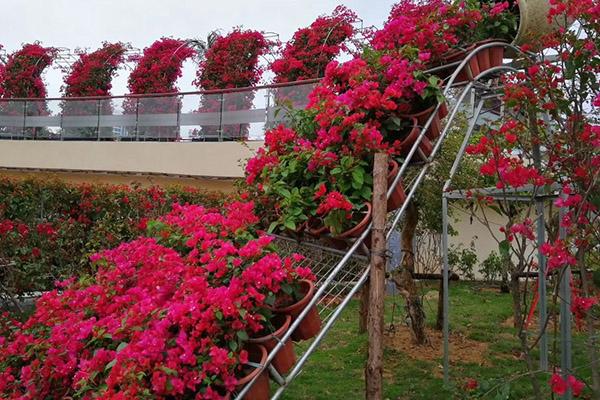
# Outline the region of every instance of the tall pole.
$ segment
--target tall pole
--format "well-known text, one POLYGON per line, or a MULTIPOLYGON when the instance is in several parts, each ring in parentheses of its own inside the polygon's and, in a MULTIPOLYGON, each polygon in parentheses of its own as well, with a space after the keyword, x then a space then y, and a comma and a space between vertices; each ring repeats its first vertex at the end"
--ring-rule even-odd
MULTIPOLYGON (((564 379, 567 380, 572 371, 572 331, 571 310, 570 306, 571 302, 571 289, 570 285, 571 269, 568 265, 563 270, 560 285, 560 333, 561 355, 561 369, 564 379)), ((559 238, 563 241, 566 237, 566 228, 561 224, 566 211, 565 207, 561 207, 559 211, 559 238)), ((571 400, 573 397, 571 389, 568 387, 563 396, 563 400, 571 400)), ((565 198, 565 194, 561 194, 561 198, 565 198)))
MULTIPOLYGON (((547 316, 547 297, 546 274, 546 258, 540 249, 545 242, 545 214, 544 199, 536 197, 537 231, 537 243, 538 249, 537 253, 538 259, 538 274, 539 322, 540 336, 539 345, 540 357, 539 362, 541 371, 548 371, 548 339, 546 330, 547 316)), ((533 148, 533 157, 536 168, 541 169, 541 157, 539 144, 535 144, 533 148)))
POLYGON ((370 400, 381 400, 383 396, 383 344, 384 310, 385 280, 386 263, 385 254, 386 249, 385 230, 387 211, 387 181, 388 155, 384 153, 377 153, 374 158, 373 209, 373 215, 370 275, 368 322, 367 326, 369 343, 368 348, 368 358, 365 370, 366 386, 365 399, 370 400))
POLYGON ((449 384, 449 272, 448 249, 448 199, 443 192, 442 197, 442 242, 443 266, 443 369, 444 383, 449 384))

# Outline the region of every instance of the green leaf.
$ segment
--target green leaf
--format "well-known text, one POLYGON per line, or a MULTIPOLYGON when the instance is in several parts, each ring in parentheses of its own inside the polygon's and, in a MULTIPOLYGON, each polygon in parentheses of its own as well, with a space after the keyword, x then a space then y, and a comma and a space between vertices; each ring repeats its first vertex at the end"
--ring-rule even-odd
POLYGON ((128 343, 126 342, 121 342, 118 346, 116 350, 117 353, 121 352, 126 346, 127 348, 128 343))
POLYGON ((117 360, 115 359, 114 359, 108 363, 105 367, 104 371, 108 371, 108 370, 112 369, 113 366, 116 365, 117 360))
POLYGON ((295 231, 296 230, 296 226, 295 222, 290 220, 286 220, 284 223, 284 226, 288 229, 295 231))
POLYGON ((245 342, 245 341, 249 340, 249 336, 248 336, 247 332, 243 331, 238 331, 237 334, 237 336, 240 340, 245 342))

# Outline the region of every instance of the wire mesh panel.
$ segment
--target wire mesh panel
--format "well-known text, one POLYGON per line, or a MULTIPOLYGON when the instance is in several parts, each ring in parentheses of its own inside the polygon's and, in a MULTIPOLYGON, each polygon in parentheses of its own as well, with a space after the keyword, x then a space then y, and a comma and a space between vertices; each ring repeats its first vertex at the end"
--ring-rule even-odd
POLYGON ((25 102, 21 101, 0 101, 0 139, 14 139, 21 138, 23 134, 25 119, 25 102))
POLYGON ((368 266, 369 262, 367 256, 353 255, 342 270, 332 276, 333 269, 340 261, 345 254, 345 252, 321 246, 317 243, 307 241, 303 242, 299 242, 283 237, 278 237, 275 242, 278 248, 280 256, 288 256, 296 253, 305 257, 299 265, 303 267, 310 267, 316 278, 315 286, 320 287, 324 285, 327 278, 331 277, 333 278, 322 295, 318 302, 319 312, 324 323, 330 317, 342 300, 357 283, 360 277, 368 266))

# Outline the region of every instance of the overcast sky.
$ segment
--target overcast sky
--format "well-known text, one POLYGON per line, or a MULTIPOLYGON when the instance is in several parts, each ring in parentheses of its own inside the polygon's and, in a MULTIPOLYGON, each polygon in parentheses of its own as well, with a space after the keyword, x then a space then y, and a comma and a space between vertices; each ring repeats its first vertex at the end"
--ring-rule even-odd
MULTIPOLYGON (((71 0, 2 0, 2 16, 3 26, 0 42, 9 53, 19 48, 21 44, 39 40, 44 45, 74 49, 78 47, 95 49, 104 41, 119 41, 130 42, 134 47, 142 49, 164 35, 179 38, 205 38, 210 31, 220 29, 225 33, 235 26, 279 33, 281 41, 287 41, 296 29, 308 25, 320 14, 329 13, 339 4, 344 4, 356 12, 363 20, 365 26, 381 26, 394 2, 389 0, 279 0, 71 0)), ((63 74, 55 66, 47 70, 45 77, 48 87, 48 96, 59 97, 63 74)), ((189 62, 184 66, 184 76, 177 82, 181 90, 194 90, 191 82, 194 78, 196 66, 189 62)), ((121 70, 113 82, 113 95, 126 93, 127 70, 121 70)))

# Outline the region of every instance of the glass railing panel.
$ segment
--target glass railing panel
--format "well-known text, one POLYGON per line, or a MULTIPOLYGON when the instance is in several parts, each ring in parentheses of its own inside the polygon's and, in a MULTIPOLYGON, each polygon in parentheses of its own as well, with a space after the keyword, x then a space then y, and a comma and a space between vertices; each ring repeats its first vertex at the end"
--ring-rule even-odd
POLYGON ((59 101, 35 100, 27 100, 25 108, 25 126, 23 130, 23 139, 48 140, 56 140, 60 139, 61 131, 61 120, 60 107, 58 107, 59 101))
POLYGON ((180 103, 179 96, 166 96, 164 97, 159 97, 139 98, 138 115, 138 136, 139 140, 148 141, 175 141, 179 138, 178 119, 178 115, 180 103))
POLYGON ((182 131, 182 137, 194 141, 219 141, 220 135, 220 128, 222 121, 221 106, 223 97, 222 94, 201 94, 197 95, 186 95, 183 101, 182 110, 180 118, 180 122, 182 131))
POLYGON ((25 102, 19 101, 4 100, 0 102, 0 139, 19 139, 23 138, 23 133, 25 121, 25 102))
POLYGON ((70 100, 65 100, 61 103, 62 115, 62 140, 99 140, 98 131, 98 123, 100 100, 70 100))
POLYGON ((113 140, 130 141, 136 140, 136 123, 137 99, 127 99, 117 98, 115 99, 104 99, 100 101, 99 110, 100 108, 99 123, 99 135, 102 140, 107 140, 112 137, 113 140))

